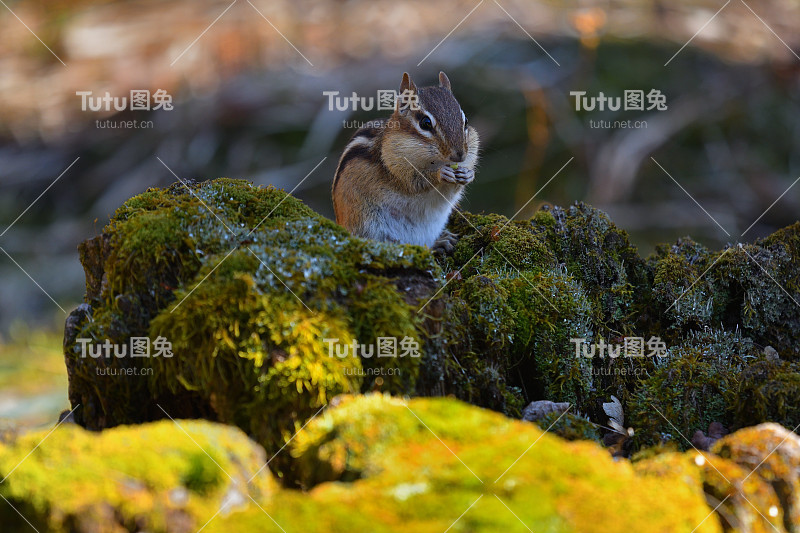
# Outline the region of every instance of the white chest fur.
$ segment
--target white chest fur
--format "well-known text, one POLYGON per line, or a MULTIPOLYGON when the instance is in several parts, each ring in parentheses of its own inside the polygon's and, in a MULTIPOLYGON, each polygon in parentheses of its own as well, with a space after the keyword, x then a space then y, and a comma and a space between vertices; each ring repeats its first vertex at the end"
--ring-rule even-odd
POLYGON ((463 193, 464 186, 445 184, 439 184, 439 190, 433 188, 412 198, 404 195, 395 193, 390 195, 386 198, 382 216, 377 222, 376 234, 381 234, 385 240, 428 246, 432 246, 442 233, 451 212, 463 193))

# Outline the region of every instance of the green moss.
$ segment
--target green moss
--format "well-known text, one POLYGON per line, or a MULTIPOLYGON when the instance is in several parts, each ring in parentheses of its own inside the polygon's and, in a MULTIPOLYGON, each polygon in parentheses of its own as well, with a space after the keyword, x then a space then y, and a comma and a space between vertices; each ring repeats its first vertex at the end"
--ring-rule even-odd
MULTIPOLYGON (((102 526, 104 531, 143 530, 158 532, 172 531, 171 525, 189 522, 196 530, 220 507, 233 489, 243 497, 268 498, 278 487, 268 474, 263 473, 248 481, 266 461, 264 451, 237 429, 205 422, 180 421, 180 427, 168 420, 148 425, 116 428, 100 434, 86 431, 72 424, 63 425, 51 433, 47 430, 23 435, 11 444, 0 446, 0 471, 6 480, 0 485, 0 494, 11 503, 40 531, 83 531, 102 526)), ((23 530, 27 526, 11 507, 4 504, 0 509, 0 520, 9 531, 23 530)))
POLYGON ((602 429, 585 418, 568 412, 564 413, 553 412, 546 415, 535 423, 543 430, 556 435, 566 440, 572 441, 577 440, 586 440, 593 441, 598 443, 602 443, 602 429))
POLYGON ((449 298, 455 302, 446 309, 446 322, 457 325, 450 333, 444 345, 460 364, 448 367, 446 381, 457 384, 447 391, 459 397, 515 415, 531 399, 567 401, 595 417, 601 401, 618 392, 620 380, 593 377, 593 371, 607 367, 609 362, 577 359, 572 339, 586 339, 589 343, 599 336, 608 337, 635 333, 640 322, 646 321, 647 292, 634 289, 649 284, 649 271, 624 232, 615 227, 603 213, 583 204, 566 208, 541 209, 530 221, 510 221, 500 215, 476 215, 467 213, 452 218, 450 230, 462 235, 453 256, 444 260, 444 271, 460 271, 448 284, 449 298), (468 376, 484 375, 489 378, 463 378, 464 372, 468 376), (473 353, 483 364, 471 364, 473 353))
POLYGON ((705 333, 692 335, 681 344, 669 348, 666 357, 653 361, 654 366, 632 395, 627 413, 629 421, 637 431, 637 440, 641 443, 651 444, 673 439, 683 447, 690 445, 680 435, 691 436, 697 430, 705 430, 711 422, 718 422, 730 428, 735 427, 733 413, 740 401, 739 392, 740 372, 758 356, 758 351, 750 339, 733 334, 711 330, 705 333))
MULTIPOLYGON (((82 259, 87 271, 87 300, 94 308, 74 314, 65 343, 72 405, 80 404, 77 421, 94 429, 163 417, 158 403, 171 405, 176 416, 208 418, 237 424, 273 452, 280 448, 309 417, 338 394, 372 390, 407 395, 448 395, 516 417, 532 399, 568 402, 591 421, 606 422, 602 404, 617 395, 641 445, 677 438, 669 423, 689 433, 717 420, 733 428, 771 418, 792 426, 800 421, 796 367, 800 308, 790 300, 800 284, 798 224, 756 244, 714 253, 686 237, 643 261, 626 235, 600 211, 584 204, 541 209, 529 220, 515 222, 496 214, 454 213, 448 228, 461 236, 452 255, 435 260, 425 248, 357 239, 283 192, 223 178, 199 184, 150 190, 121 206, 101 237, 82 245, 82 259), (174 358, 83 360, 76 341, 80 337, 123 344, 132 336, 163 337, 173 343, 174 358), (573 339, 622 345, 626 337, 661 337, 671 348, 668 358, 578 357, 573 339), (386 337, 420 347, 421 357, 337 357, 336 352, 355 341, 369 349, 386 337), (105 367, 155 370, 151 379, 126 380, 98 379, 97 370, 105 367), (760 362, 757 344, 775 346, 786 363, 760 362), (663 410, 666 419, 652 416, 652 404, 663 410)), ((276 459, 275 470, 291 482, 290 464, 276 459)))
MULTIPOLYGON (((339 399, 337 406, 311 422, 290 445, 292 454, 301 465, 302 484, 310 489, 305 497, 284 498, 263 508, 286 530, 323 531, 352 531, 356 524, 368 524, 369 531, 445 531, 463 513, 454 529, 469 531, 541 531, 590 533, 594 531, 688 531, 701 524, 697 531, 720 531, 714 520, 702 521, 710 511, 697 488, 685 485, 678 475, 640 476, 625 462, 615 462, 606 451, 592 443, 568 443, 529 424, 517 421, 449 399, 402 400, 374 395, 339 399)), ((257 527, 258 513, 254 510, 225 517, 208 525, 211 531, 245 531, 257 527)))
POLYGON ((748 363, 738 377, 738 388, 735 401, 732 406, 732 426, 742 427, 768 421, 776 422, 786 426, 795 427, 800 419, 800 363, 761 359, 748 363))
POLYGON ((709 298, 713 293, 709 284, 709 278, 698 279, 699 275, 710 267, 716 258, 711 256, 705 248, 688 238, 680 239, 671 248, 659 247, 657 251, 658 262, 651 259, 654 264, 654 300, 663 306, 665 317, 673 322, 673 327, 689 327, 700 328, 711 324, 713 317, 713 300, 709 298))
MULTIPOLYGON (((396 338, 398 345, 424 342, 423 315, 416 312, 421 298, 429 298, 435 289, 434 277, 439 271, 429 252, 419 247, 373 242, 355 238, 280 190, 257 188, 243 181, 224 179, 196 184, 149 191, 126 202, 105 229, 106 247, 86 248, 85 263, 101 263, 102 293, 93 301, 92 317, 82 316, 64 346, 71 372, 71 401, 79 407, 77 419, 93 429, 162 417, 158 403, 176 406, 175 416, 200 416, 236 424, 273 452, 281 448, 307 419, 338 394, 358 392, 362 387, 399 393, 415 391, 421 357, 337 357, 335 346, 354 342, 372 346, 382 337, 396 338), (172 343, 173 357, 99 360, 80 358, 77 337, 126 344, 130 336, 162 337, 172 343), (96 369, 104 366, 153 371, 149 380, 97 380, 96 369), (427 282, 430 292, 413 296, 400 292, 397 285, 414 278, 427 282)), ((273 465, 279 473, 284 465, 279 458, 273 465)))
POLYGON ((796 360, 800 349, 800 344, 795 333, 800 325, 800 307, 797 295, 800 290, 800 223, 797 223, 751 245, 741 245, 713 253, 686 237, 670 248, 662 247, 650 261, 655 273, 653 292, 657 308, 662 314, 662 326, 678 339, 692 329, 721 326, 731 330, 739 328, 756 342, 773 346, 787 359, 796 360))

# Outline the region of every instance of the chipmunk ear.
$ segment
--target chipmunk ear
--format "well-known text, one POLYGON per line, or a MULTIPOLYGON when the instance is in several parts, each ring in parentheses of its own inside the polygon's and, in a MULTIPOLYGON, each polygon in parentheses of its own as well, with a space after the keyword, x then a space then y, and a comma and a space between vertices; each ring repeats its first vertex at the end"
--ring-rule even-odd
POLYGON ((411 102, 418 98, 417 94, 418 94, 417 88, 407 72, 404 72, 402 81, 400 87, 400 92, 397 96, 395 110, 401 114, 407 114, 411 102))
POLYGON ((404 72, 402 81, 400 87, 400 92, 402 93, 408 90, 415 93, 417 92, 417 88, 407 72, 404 72))
POLYGON ((442 71, 440 71, 439 76, 440 87, 442 87, 452 92, 451 85, 450 81, 446 74, 442 71))

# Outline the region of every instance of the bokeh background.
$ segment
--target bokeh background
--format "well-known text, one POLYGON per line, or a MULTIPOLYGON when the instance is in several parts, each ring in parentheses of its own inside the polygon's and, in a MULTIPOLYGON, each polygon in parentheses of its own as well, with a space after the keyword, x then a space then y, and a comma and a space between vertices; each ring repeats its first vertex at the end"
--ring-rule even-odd
POLYGON ((421 85, 433 83, 439 70, 446 70, 465 112, 482 137, 482 165, 461 206, 467 210, 496 212, 525 218, 544 203, 565 205, 582 200, 606 210, 647 256, 657 244, 688 235, 710 247, 759 238, 800 218, 800 186, 787 190, 800 175, 800 3, 793 1, 628 0, 567 2, 514 0, 298 0, 58 1, 3 0, 0 11, 0 371, 0 426, 49 424, 67 404, 60 335, 67 312, 82 300, 84 280, 76 246, 99 233, 115 209, 130 196, 177 180, 157 158, 184 180, 233 176, 288 189, 322 214, 331 217, 330 186, 338 157, 354 129, 344 122, 369 120, 387 113, 330 111, 324 91, 371 96, 379 89, 396 89, 405 70, 421 85), (174 97, 172 111, 83 112, 77 90, 126 97, 131 89, 165 90, 174 97), (571 91, 617 96, 634 89, 661 91, 667 98, 667 111, 576 111, 571 91), (96 120, 153 121, 149 129, 98 129, 96 120), (646 129, 591 128, 597 120, 646 121, 646 129))

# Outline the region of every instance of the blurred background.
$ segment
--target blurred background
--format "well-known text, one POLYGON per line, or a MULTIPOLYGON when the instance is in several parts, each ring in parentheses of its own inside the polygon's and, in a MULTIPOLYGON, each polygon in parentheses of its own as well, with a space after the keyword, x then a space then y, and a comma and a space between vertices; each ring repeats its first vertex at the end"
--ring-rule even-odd
POLYGON ((389 114, 384 111, 329 111, 327 91, 373 97, 378 89, 396 89, 405 70, 421 85, 434 83, 439 70, 447 71, 462 107, 483 138, 480 169, 461 206, 466 210, 496 212, 525 218, 545 203, 564 205, 583 200, 603 209, 630 234, 644 256, 656 245, 688 234, 711 248, 762 237, 799 219, 800 186, 787 190, 800 175, 800 34, 800 3, 793 1, 647 1, 412 0, 60 1, 4 0, 0 9, 0 270, 0 418, 27 425, 48 423, 68 404, 60 338, 66 313, 83 300, 84 280, 76 246, 99 233, 117 207, 132 195, 177 181, 157 157, 183 180, 230 176, 283 187, 331 218, 330 186, 339 154, 359 122, 389 114), (80 91, 124 97, 137 90, 165 91, 173 98, 171 111, 82 111, 80 91), (572 91, 623 97, 625 89, 664 94, 667 110, 577 111, 572 91), (98 127, 106 122, 149 121, 147 128, 98 127), (599 121, 618 120, 640 127, 595 127, 599 121))

